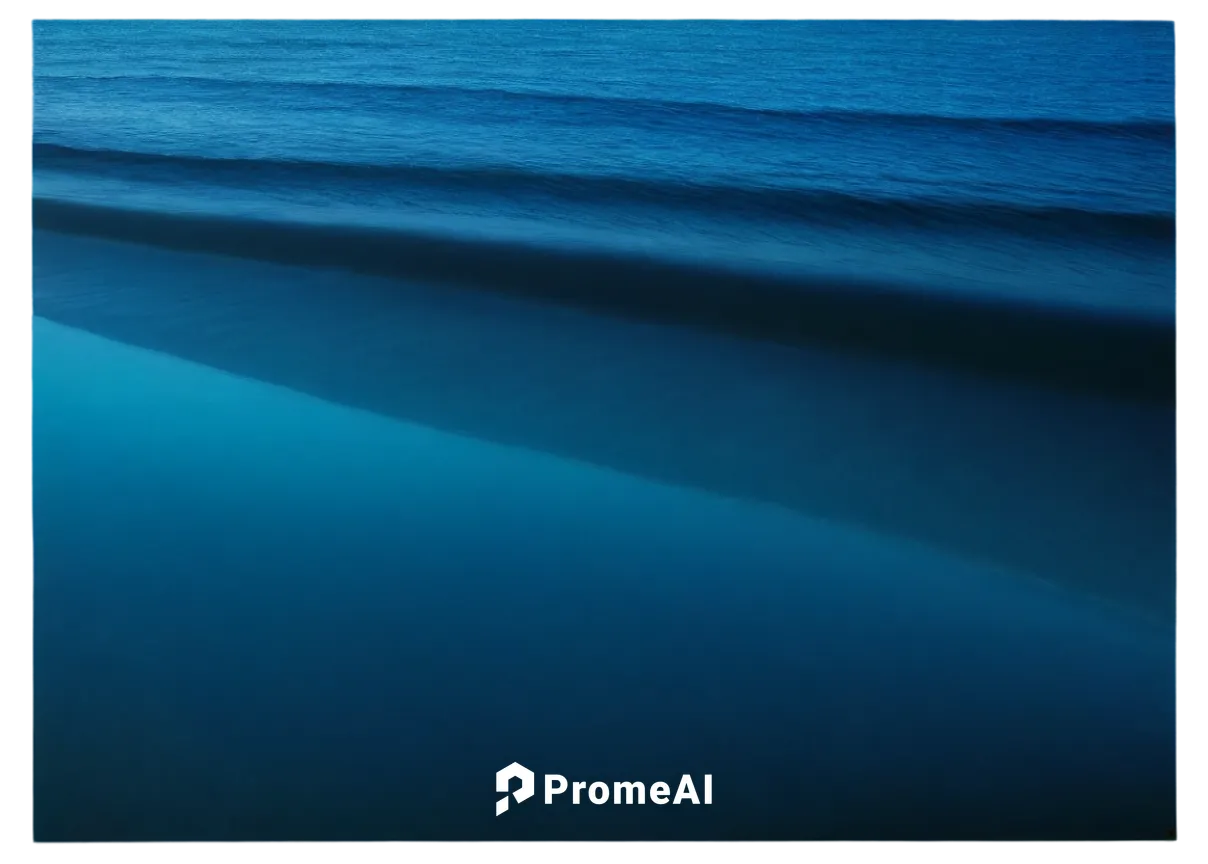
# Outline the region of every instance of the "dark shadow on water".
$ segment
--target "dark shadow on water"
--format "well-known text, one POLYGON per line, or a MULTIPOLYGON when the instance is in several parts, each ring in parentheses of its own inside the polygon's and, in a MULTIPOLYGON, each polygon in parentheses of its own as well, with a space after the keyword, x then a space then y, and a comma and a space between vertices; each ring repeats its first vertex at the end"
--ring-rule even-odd
POLYGON ((664 324, 611 317, 471 290, 357 275, 338 269, 297 268, 38 231, 35 235, 35 313, 66 325, 382 414, 488 440, 536 449, 656 479, 767 502, 939 545, 1129 606, 1160 620, 1174 620, 1174 407, 1165 399, 1112 399, 1068 387, 1042 388, 919 363, 760 342, 664 324))
MULTIPOLYGON (((996 377, 1056 388, 1169 404, 1174 400, 1174 327, 1169 317, 1009 301, 967 289, 956 293, 914 283, 907 272, 888 284, 847 274, 809 274, 777 269, 724 267, 682 258, 609 254, 589 250, 366 227, 288 222, 130 210, 34 199, 34 224, 46 229, 187 251, 199 251, 308 267, 336 267, 363 274, 471 286, 639 320, 700 328, 734 336, 796 346, 828 346, 852 353, 956 367, 996 377)), ((1172 236, 1159 249, 1168 255, 1172 236)))

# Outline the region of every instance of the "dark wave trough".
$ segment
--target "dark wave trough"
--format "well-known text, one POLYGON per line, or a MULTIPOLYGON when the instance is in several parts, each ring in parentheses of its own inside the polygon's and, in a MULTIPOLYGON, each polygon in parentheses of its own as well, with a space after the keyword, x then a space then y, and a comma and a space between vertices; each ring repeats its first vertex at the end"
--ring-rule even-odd
POLYGON ((773 118, 808 126, 819 124, 877 127, 896 126, 962 130, 978 132, 1047 135, 1132 137, 1162 142, 1174 142, 1175 124, 1167 120, 1147 119, 1096 120, 1071 117, 994 117, 952 114, 932 114, 826 109, 807 110, 732 104, 688 99, 674 100, 451 85, 419 85, 329 81, 214 78, 197 76, 169 77, 150 75, 86 76, 47 76, 43 82, 102 82, 142 87, 159 85, 175 88, 184 83, 216 91, 300 94, 310 100, 325 93, 360 99, 372 99, 388 102, 417 97, 445 101, 481 97, 522 102, 539 102, 568 107, 581 106, 592 110, 694 118, 696 123, 704 119, 724 118, 729 119, 773 118))
POLYGON ((1168 321, 994 300, 988 297, 959 297, 910 285, 877 283, 832 276, 732 269, 662 258, 617 255, 545 246, 367 228, 147 212, 34 199, 35 227, 178 249, 202 251, 304 266, 338 267, 375 275, 439 280, 516 293, 637 318, 676 323, 791 344, 820 344, 965 367, 1004 377, 1160 401, 1174 397, 1174 327, 1168 321))
POLYGON ((114 177, 126 180, 172 184, 229 185, 254 188, 277 186, 312 188, 317 184, 356 181, 371 183, 392 182, 406 187, 500 195, 552 197, 570 203, 644 205, 798 221, 829 226, 901 228, 979 233, 1003 231, 1077 240, 1174 241, 1174 216, 1163 213, 1097 211, 1070 207, 1014 205, 981 202, 886 198, 800 188, 677 182, 637 177, 530 172, 511 168, 454 168, 434 166, 297 160, 220 158, 106 150, 89 150, 39 142, 33 146, 35 168, 114 177))

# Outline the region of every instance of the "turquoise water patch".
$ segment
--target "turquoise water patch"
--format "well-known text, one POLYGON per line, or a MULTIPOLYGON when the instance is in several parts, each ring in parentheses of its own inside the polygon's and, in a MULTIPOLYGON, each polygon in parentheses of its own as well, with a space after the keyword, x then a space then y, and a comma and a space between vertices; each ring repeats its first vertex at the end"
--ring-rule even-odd
POLYGON ((35 319, 36 826, 40 839, 745 838, 1067 836, 1165 836, 1174 798, 1173 632, 1010 571, 991 569, 930 548, 768 505, 662 484, 547 454, 484 442, 359 411, 35 319), (527 803, 496 821, 492 773, 515 760, 537 771, 610 780, 714 774, 714 804, 707 807, 564 807, 527 803))

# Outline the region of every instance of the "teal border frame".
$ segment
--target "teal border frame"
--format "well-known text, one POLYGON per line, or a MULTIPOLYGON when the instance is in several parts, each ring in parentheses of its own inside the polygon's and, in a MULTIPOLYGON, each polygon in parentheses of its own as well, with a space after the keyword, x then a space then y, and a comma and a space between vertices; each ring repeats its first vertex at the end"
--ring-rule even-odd
MULTIPOLYGON (((992 856, 996 858, 1198 856, 1196 848, 1094 849, 1003 851, 964 849, 913 849, 839 852, 831 849, 743 849, 612 847, 367 847, 227 849, 96 849, 36 848, 34 794, 34 577, 25 494, 24 459, 25 341, 29 264, 25 220, 27 137, 28 20, 38 13, 224 13, 271 12, 269 4, 221 0, 169 10, 150 0, 127 2, 121 10, 89 0, 79 0, 70 6, 23 4, 24 11, 0 11, 0 353, 0 798, 0 857, 73 859, 91 857, 196 857, 363 856, 367 854, 439 859, 470 854, 533 857, 741 856, 834 858, 992 856)), ((1180 23, 1180 282, 1181 324, 1179 440, 1179 496, 1175 533, 1178 545, 1181 700, 1183 772, 1179 779, 1184 805, 1179 828, 1184 843, 1208 844, 1208 615, 1208 244, 1191 242, 1208 234, 1208 18, 1188 18, 1180 23)), ((1198 0, 1167 0, 1160 10, 1115 2, 1065 4, 1055 9, 1043 0, 1022 0, 1014 7, 964 7, 950 0, 921 10, 904 0, 847 8, 790 0, 764 1, 757 12, 825 15, 936 15, 1203 15, 1198 0)), ((364 0, 338 13, 506 12, 505 0, 408 5, 405 0, 364 0)), ((526 12, 707 13, 708 5, 683 0, 646 6, 639 0, 613 0, 606 5, 586 4, 577 11, 543 0, 527 4, 526 12)), ((322 0, 283 0, 277 11, 326 14, 322 0)))

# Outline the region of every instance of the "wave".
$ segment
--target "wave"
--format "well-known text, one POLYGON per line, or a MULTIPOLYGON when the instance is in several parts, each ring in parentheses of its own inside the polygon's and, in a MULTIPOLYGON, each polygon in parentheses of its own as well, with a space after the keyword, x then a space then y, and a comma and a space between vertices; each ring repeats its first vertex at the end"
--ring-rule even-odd
POLYGON ((100 76, 73 76, 39 75, 34 81, 116 81, 147 84, 181 84, 220 89, 235 89, 245 96, 249 88, 304 93, 311 96, 327 92, 357 96, 374 95, 382 98, 415 96, 448 98, 477 97, 591 107, 605 111, 632 111, 742 119, 765 117, 810 124, 822 123, 873 126, 904 126, 942 129, 947 128, 986 133, 1019 133, 1045 135, 1077 135, 1136 138, 1173 143, 1176 127, 1172 120, 1149 118, 1106 120, 1054 117, 1005 117, 904 113, 826 109, 795 109, 753 106, 703 100, 675 100, 452 85, 393 84, 325 81, 264 80, 186 76, 122 75, 100 76))
POLYGON ((272 159, 223 158, 73 147, 50 143, 35 143, 32 151, 35 169, 110 176, 167 184, 228 185, 252 189, 279 186, 313 189, 319 184, 370 183, 380 192, 384 182, 403 187, 499 196, 551 198, 581 204, 675 208, 831 226, 875 226, 960 232, 1006 231, 1023 235, 1092 240, 1144 239, 1170 242, 1176 234, 1173 214, 1015 205, 996 202, 876 197, 805 188, 688 182, 623 176, 537 172, 505 167, 459 167, 272 159))
POLYGON ((802 346, 822 344, 852 352, 884 354, 1042 384, 1148 400, 1174 400, 1174 321, 1088 309, 1038 305, 841 277, 730 268, 696 262, 394 230, 131 210, 37 198, 33 200, 34 228, 300 266, 341 268, 370 275, 444 282, 515 294, 625 317, 714 330, 742 337, 802 346))

